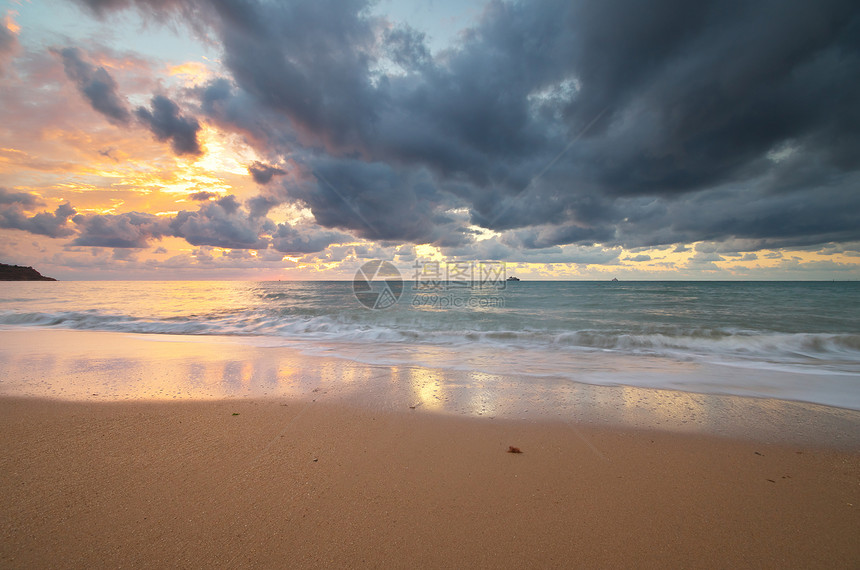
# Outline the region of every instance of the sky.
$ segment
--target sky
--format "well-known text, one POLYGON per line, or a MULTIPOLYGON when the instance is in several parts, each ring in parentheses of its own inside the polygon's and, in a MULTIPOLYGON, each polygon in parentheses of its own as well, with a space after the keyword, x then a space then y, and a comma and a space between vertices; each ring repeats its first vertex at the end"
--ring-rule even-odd
POLYGON ((851 1, 534 0, 530 1, 366 0, 7 0, 0 4, 0 262, 28 265, 59 279, 350 279, 365 261, 390 260, 407 275, 428 262, 456 264, 505 261, 507 272, 528 279, 860 279, 860 5, 851 1))

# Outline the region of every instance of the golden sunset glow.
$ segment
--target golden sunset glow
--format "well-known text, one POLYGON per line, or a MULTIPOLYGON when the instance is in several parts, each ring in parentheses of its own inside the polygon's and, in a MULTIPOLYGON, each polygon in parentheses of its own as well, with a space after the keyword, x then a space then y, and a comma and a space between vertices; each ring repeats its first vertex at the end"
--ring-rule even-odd
POLYGON ((173 76, 180 76, 186 83, 191 85, 203 83, 212 76, 212 72, 201 62, 192 61, 176 65, 168 66, 167 71, 168 75, 173 76))

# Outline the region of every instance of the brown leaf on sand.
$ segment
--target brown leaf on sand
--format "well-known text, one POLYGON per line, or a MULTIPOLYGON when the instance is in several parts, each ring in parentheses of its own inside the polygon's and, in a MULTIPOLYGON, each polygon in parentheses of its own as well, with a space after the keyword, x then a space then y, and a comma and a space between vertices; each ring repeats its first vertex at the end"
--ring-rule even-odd
POLYGON ((513 446, 509 446, 508 450, 506 451, 509 453, 514 453, 518 454, 523 453, 518 447, 513 446))

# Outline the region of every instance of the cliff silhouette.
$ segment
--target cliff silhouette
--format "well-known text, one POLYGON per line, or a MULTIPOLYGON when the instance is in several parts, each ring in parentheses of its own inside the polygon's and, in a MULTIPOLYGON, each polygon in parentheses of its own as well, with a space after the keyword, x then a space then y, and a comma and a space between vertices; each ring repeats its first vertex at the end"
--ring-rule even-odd
POLYGON ((41 275, 38 271, 31 267, 4 264, 0 263, 0 281, 56 281, 56 279, 41 275))

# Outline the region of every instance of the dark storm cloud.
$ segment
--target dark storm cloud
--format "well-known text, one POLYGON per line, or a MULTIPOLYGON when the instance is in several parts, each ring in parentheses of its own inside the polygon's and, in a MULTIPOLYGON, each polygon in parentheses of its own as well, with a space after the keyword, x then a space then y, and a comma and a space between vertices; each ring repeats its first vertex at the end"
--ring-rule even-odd
POLYGON ((174 217, 160 216, 135 212, 111 215, 77 216, 73 219, 80 233, 70 245, 121 248, 145 248, 152 241, 168 236, 183 238, 192 245, 244 249, 265 249, 269 242, 268 236, 277 229, 269 219, 252 217, 244 210, 234 196, 229 195, 218 199, 201 203, 196 211, 180 211, 174 217))
POLYGON ((74 48, 66 48, 56 52, 61 56, 66 76, 73 81, 80 92, 88 101, 93 109, 105 116, 112 124, 127 125, 132 117, 125 100, 119 93, 117 83, 104 67, 96 67, 85 59, 81 50, 74 48))
POLYGON ((503 235, 501 242, 516 248, 537 249, 544 248, 559 244, 576 243, 583 243, 590 244, 611 242, 615 239, 612 230, 605 227, 586 227, 575 225, 557 226, 545 225, 543 226, 534 226, 509 232, 503 235))
POLYGON ((178 105, 164 95, 155 95, 151 101, 151 110, 144 107, 137 107, 135 114, 142 123, 148 127, 159 141, 163 142, 170 141, 172 150, 178 155, 190 154, 195 155, 201 154, 202 150, 197 139, 197 133, 200 129, 200 124, 196 119, 182 116, 178 105))
MULTIPOLYGON (((218 199, 215 203, 228 215, 233 215, 237 213, 240 207, 240 204, 234 195, 228 195, 218 199)), ((205 209, 209 210, 209 208, 201 207, 201 211, 205 209)))
POLYGON ((651 261, 652 257, 648 255, 642 254, 638 254, 640 255, 632 256, 624 259, 627 261, 636 262, 642 262, 651 261))
POLYGON ((267 209, 281 202, 258 196, 248 201, 246 210, 233 194, 221 197, 211 193, 196 193, 191 199, 202 200, 196 211, 180 211, 173 217, 136 212, 118 214, 92 215, 78 214, 70 204, 62 204, 53 213, 43 212, 30 216, 26 212, 42 204, 38 197, 30 193, 12 192, 0 187, 0 228, 15 229, 56 238, 76 236, 68 245, 75 246, 119 248, 147 248, 154 241, 166 237, 178 237, 195 246, 266 250, 271 244, 275 251, 283 253, 304 254, 322 251, 331 244, 353 241, 353 237, 346 233, 321 229, 311 223, 295 226, 274 223, 266 217, 267 209), (73 228, 68 223, 70 218, 75 223, 73 228))
POLYGON ((472 260, 474 259, 516 262, 557 263, 572 263, 584 265, 617 265, 620 252, 620 248, 606 248, 598 246, 579 246, 575 245, 557 246, 535 249, 523 249, 509 246, 500 242, 498 238, 491 238, 462 246, 442 248, 443 254, 454 259, 472 260))
POLYGON ((419 70, 432 62, 430 52, 425 43, 427 35, 407 26, 401 26, 385 31, 384 44, 388 58, 405 70, 419 70))
POLYGON ((59 205, 53 213, 45 211, 28 216, 27 211, 32 211, 35 207, 43 205, 37 196, 29 193, 19 192, 10 192, 4 188, 0 187, 0 228, 16 229, 39 235, 43 235, 54 238, 67 237, 75 233, 67 224, 68 219, 77 213, 68 203, 59 205))
POLYGON ((251 217, 263 217, 267 215, 271 209, 281 204, 283 200, 275 197, 260 195, 253 197, 246 202, 251 217))
POLYGON ((30 207, 38 205, 41 203, 37 196, 33 194, 22 192, 11 192, 4 188, 0 187, 0 205, 16 205, 26 207, 30 207))
POLYGON ((207 201, 213 198, 220 197, 217 193, 206 191, 199 191, 189 195, 189 199, 196 201, 207 201))
POLYGON ((399 169, 385 163, 370 163, 355 159, 319 159, 313 162, 312 171, 315 182, 289 189, 290 195, 309 206, 318 224, 327 227, 344 229, 371 240, 403 240, 450 245, 462 243, 465 239, 466 230, 462 221, 441 211, 439 205, 444 199, 430 174, 424 170, 399 169))
MULTIPOLYGON (((66 75, 72 81, 94 109, 103 115, 113 124, 123 126, 131 124, 132 114, 125 99, 119 92, 117 83, 104 67, 96 67, 85 59, 82 52, 77 48, 65 48, 57 52, 61 57, 66 75)), ((196 137, 201 125, 196 119, 182 116, 178 106, 170 99, 162 95, 155 95, 151 101, 151 110, 140 106, 133 112, 139 121, 152 132, 160 142, 170 141, 172 150, 178 155, 188 154, 197 155, 203 153, 196 137)))
MULTIPOLYGON (((855 4, 847 2, 810 3, 798 1, 745 3, 664 3, 666 10, 651 11, 653 5, 635 4, 623 19, 615 17, 616 2, 598 3, 598 19, 617 23, 608 49, 609 65, 603 60, 598 64, 581 59, 582 102, 570 108, 576 115, 606 102, 616 125, 625 113, 637 113, 619 135, 603 137, 606 144, 618 145, 613 153, 604 145, 595 145, 599 167, 592 175, 611 194, 676 194, 700 189, 776 168, 765 160, 768 152, 787 142, 810 143, 827 133, 841 141, 816 148, 827 156, 821 157, 838 170, 843 144, 857 145, 857 125, 850 124, 857 115, 858 78, 849 68, 858 62, 858 12, 855 4)), ((595 45, 606 40, 598 35, 599 29, 584 27, 578 54, 596 53, 595 45)))
POLYGON ((295 135, 292 124, 286 116, 261 106, 251 95, 239 89, 229 80, 219 77, 200 87, 191 90, 199 98, 201 108, 208 121, 226 130, 239 132, 263 151, 269 149, 274 153, 296 143, 295 135))
POLYGON ((617 242, 645 246, 679 242, 744 240, 748 249, 760 249, 782 247, 799 247, 830 242, 855 241, 857 232, 858 193, 856 189, 860 183, 860 173, 822 184, 777 193, 761 191, 767 183, 737 184, 697 193, 686 200, 655 199, 630 201, 630 216, 617 224, 618 231, 617 242))
POLYGON ((273 237, 272 247, 277 251, 288 254, 306 254, 319 252, 326 249, 330 244, 352 241, 353 237, 340 232, 320 230, 310 227, 298 228, 285 224, 278 224, 277 230, 273 237))
POLYGON ((379 100, 370 80, 369 70, 375 45, 374 22, 361 15, 368 6, 363 0, 321 0, 314 2, 292 1, 266 4, 224 1, 212 4, 221 19, 220 32, 225 51, 223 62, 231 72, 236 83, 259 104, 286 115, 311 140, 337 145, 348 144, 362 139, 377 115, 379 100))
POLYGON ((286 174, 284 170, 279 168, 258 162, 253 162, 248 168, 255 182, 262 185, 268 184, 272 180, 274 176, 286 174))
MULTIPOLYGON (((470 239, 462 212, 476 225, 507 232, 499 246, 540 252, 562 243, 642 246, 736 239, 796 246, 860 238, 858 178, 860 152, 860 7, 849 1, 766 0, 761 2, 656 0, 539 0, 521 3, 491 2, 473 28, 464 31, 451 48, 432 55, 421 32, 373 18, 363 0, 269 3, 233 0, 139 3, 145 13, 184 18, 196 10, 193 26, 208 26, 224 47, 223 62, 232 77, 215 80, 198 92, 203 113, 222 128, 232 128, 248 136, 269 161, 290 158, 304 174, 304 180, 285 182, 252 210, 267 213, 270 201, 297 201, 309 207, 320 225, 348 230, 366 238, 463 247, 470 239)), ((86 2, 101 13, 129 2, 86 2)))
POLYGON ((34 234, 47 236, 52 238, 67 237, 75 233, 67 224, 68 219, 77 213, 68 203, 58 206, 54 212, 42 212, 29 216, 24 212, 24 208, 29 208, 38 203, 33 196, 25 193, 7 193, 0 187, 0 228, 18 229, 34 234))
POLYGON ((273 233, 276 227, 269 219, 252 217, 243 209, 233 195, 218 200, 202 203, 196 212, 180 211, 169 223, 171 235, 183 238, 191 244, 197 246, 210 246, 239 249, 265 249, 268 245, 268 239, 262 236, 273 233))
POLYGON ((111 215, 79 215, 72 218, 81 233, 71 242, 71 246, 86 246, 120 248, 144 248, 148 246, 150 240, 157 239, 170 234, 165 219, 151 214, 134 212, 111 215))

